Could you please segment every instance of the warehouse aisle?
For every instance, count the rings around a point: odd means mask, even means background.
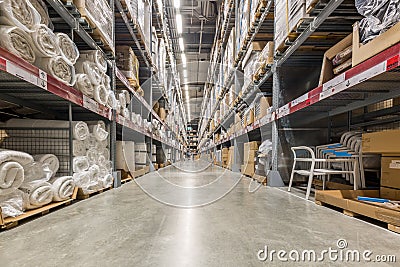
[[[257,252],[266,245],[271,249],[299,250],[308,249],[322,250],[330,247],[336,248],[337,239],[346,239],[349,249],[371,250],[376,254],[397,254],[400,242],[399,236],[386,230],[346,216],[302,199],[276,188],[262,188],[253,194],[248,193],[249,180],[245,178],[240,180],[237,186],[227,195],[213,204],[198,208],[176,208],[159,203],[147,195],[133,182],[42,217],[11,230],[0,233],[0,257],[2,266],[246,266],[259,266],[263,264],[257,259]],[[219,176],[223,181],[237,181],[239,175],[214,166],[201,173],[185,173],[170,167],[159,172],[166,178],[185,185],[204,185]],[[138,179],[151,181],[158,173],[152,173]]]

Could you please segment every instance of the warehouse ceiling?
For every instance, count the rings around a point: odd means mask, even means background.
[[[174,0],[166,0],[165,3],[169,23],[171,31],[174,53],[178,61],[178,69],[180,77],[184,104],[188,116],[188,120],[195,120],[200,116],[200,112],[203,95],[203,91],[207,76],[207,72],[216,28],[216,20],[220,3],[216,1]],[[177,21],[177,14],[182,20],[182,29]],[[186,64],[182,64],[182,52],[186,58]],[[180,39],[181,37],[183,41],[183,52],[182,47]]]

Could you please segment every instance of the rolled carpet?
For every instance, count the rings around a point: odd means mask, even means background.
[[[130,120],[130,117],[131,113],[128,108],[122,108],[122,116]]]
[[[90,164],[92,164],[97,163],[99,154],[98,150],[96,148],[92,147],[93,148],[88,149],[86,155],[87,159],[88,159]]]
[[[47,164],[50,170],[52,171],[53,175],[54,176],[57,172],[58,171],[60,166],[59,159],[53,154],[40,154],[36,155],[33,155],[34,160],[43,164]]]
[[[100,85],[102,81],[102,73],[101,71],[96,64],[90,61],[82,61],[80,57],[75,64],[76,73],[85,74],[86,74],[93,85],[96,86]]]
[[[44,165],[40,162],[35,162],[25,165],[23,165],[24,173],[24,183],[29,182],[37,180],[43,180],[47,181],[52,177],[53,173],[50,169],[48,165]]]
[[[85,172],[75,173],[73,174],[72,178],[76,186],[83,188],[90,184],[92,177],[92,173],[88,171],[83,171]]]
[[[89,134],[88,138],[84,141],[86,149],[87,150],[91,149],[92,148],[97,148],[97,142],[96,138],[95,138],[93,133],[92,133],[90,134]]]
[[[6,49],[13,54],[32,64],[35,62],[36,58],[31,38],[28,33],[22,30],[17,27],[11,26],[6,26],[0,25],[0,45]]]
[[[126,108],[127,105],[125,93],[123,92],[122,92],[118,94],[118,99],[121,105],[121,108]]]
[[[24,179],[24,171],[22,166],[20,163],[13,161],[7,161],[9,162],[4,162],[0,164],[0,195],[6,195],[11,193],[15,190],[23,183]]]
[[[106,90],[110,90],[112,89],[111,86],[111,79],[106,73],[102,73],[102,84],[108,89]]]
[[[111,90],[109,90],[107,94],[107,97],[106,106],[111,109],[116,109],[117,105],[117,103],[115,95],[113,91]]]
[[[51,183],[52,187],[53,197],[53,201],[63,201],[71,197],[73,193],[75,187],[75,183],[72,176],[61,176],[63,177],[53,178],[49,181]]]
[[[53,195],[51,184],[47,182],[40,180],[30,182],[22,184],[19,189],[24,193],[24,205],[25,209],[34,209],[48,204],[52,201]]]
[[[106,129],[106,127],[104,121],[99,121],[95,124],[89,125],[89,129],[97,141],[103,141],[107,139],[109,134]]]
[[[108,162],[110,159],[110,153],[109,149],[105,147],[106,148],[102,148],[101,152],[100,150],[101,155],[103,155]]]
[[[69,64],[62,56],[54,56],[56,57],[46,58],[41,58],[36,60],[35,65],[47,72],[55,78],[60,81],[68,85],[69,86],[73,86],[75,83],[76,79],[74,66]]]
[[[37,57],[37,60],[41,60],[40,57],[54,57],[60,55],[60,48],[58,44],[56,35],[53,32],[53,31],[43,24],[39,24],[34,26],[33,27],[33,32],[31,33],[31,37],[34,45],[34,49]]]
[[[125,90],[122,90],[122,91],[125,95],[126,105],[129,106],[131,101],[131,97],[129,91]]]
[[[106,188],[110,187],[112,185],[113,181],[113,176],[110,174],[106,174],[104,177],[100,178],[100,180],[102,184],[103,187]]]
[[[76,74],[76,79],[75,88],[82,92],[85,95],[91,98],[93,97],[94,93],[94,87],[89,78],[87,74],[80,73],[82,74]]]
[[[41,17],[37,10],[33,7],[29,1],[23,0],[2,0],[0,3],[0,24],[7,25],[17,26],[24,31],[28,32],[32,32],[34,26],[40,23]]]
[[[40,136],[41,138],[64,139],[68,139],[68,135],[62,131],[69,130],[69,121],[53,120],[46,120],[24,119],[11,119],[6,122],[7,132],[8,135],[14,137],[30,137]],[[85,140],[89,135],[89,129],[86,123],[82,121],[73,121],[72,124],[73,135],[76,140]],[[32,128],[36,130],[22,131],[14,128]]]
[[[77,157],[78,156],[85,156],[86,154],[86,150],[85,141],[75,140],[73,140],[73,156]]]
[[[54,30],[54,26],[51,21],[49,16],[47,7],[43,0],[30,0],[30,2],[32,5],[40,15],[41,17],[40,23],[45,25],[51,29]]]
[[[105,73],[107,70],[107,62],[105,58],[103,57],[102,53],[98,50],[82,50],[84,51],[80,51],[80,61],[90,61],[96,64],[96,65],[101,72]]]
[[[0,195],[0,200],[1,214],[3,218],[11,217],[15,217],[20,215],[22,214],[24,209],[23,192],[17,189],[16,190],[9,194],[5,195]]]
[[[94,90],[94,99],[99,103],[105,106],[107,103],[108,90],[107,89],[104,85],[100,84],[101,85],[96,86]]]
[[[74,173],[78,173],[86,171],[89,169],[90,165],[88,157],[84,156],[80,156],[78,157],[74,157],[73,160],[73,171]]]
[[[56,39],[57,43],[60,48],[60,53],[69,64],[74,65],[79,57],[79,51],[76,45],[70,38],[67,34],[61,33],[57,33],[56,35]]]

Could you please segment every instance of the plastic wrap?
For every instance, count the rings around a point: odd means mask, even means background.
[[[98,103],[104,105],[104,107],[107,103],[107,101],[108,91],[104,85],[100,84],[101,85],[96,86],[94,90],[94,98]]]
[[[82,92],[85,95],[92,98],[94,94],[94,87],[90,80],[88,75],[83,73],[81,74],[77,74],[76,77],[76,81],[75,88]]]
[[[52,173],[52,175],[55,175],[59,169],[60,165],[59,159],[53,154],[40,154],[38,155],[33,155],[33,157],[35,160],[36,161],[42,163],[43,165],[48,167]]]
[[[32,5],[40,15],[41,18],[40,23],[45,25],[51,29],[52,30],[54,30],[54,26],[51,21],[49,16],[47,7],[45,2],[41,0],[30,0],[30,2]]]
[[[89,149],[88,149],[86,153],[86,156],[89,161],[89,162],[91,165],[95,163],[97,163],[97,161],[99,153],[97,149],[93,147]]]
[[[41,17],[38,11],[33,7],[29,1],[23,0],[2,0],[0,3],[0,24],[7,25],[16,26],[24,31],[28,32],[32,32],[34,26],[40,23]]]
[[[72,177],[73,176],[62,176],[64,177],[52,178],[50,182],[52,186],[53,197],[53,201],[63,201],[71,197],[73,193],[75,187],[75,183]]]
[[[53,194],[51,184],[47,182],[40,180],[36,180],[38,181],[27,182],[29,183],[24,183],[20,186],[20,190],[24,193],[24,205],[25,209],[34,209],[48,204],[52,201],[53,197]]]
[[[112,109],[116,109],[117,107],[117,102],[114,92],[111,90],[109,90],[107,94],[107,99],[106,104],[108,108]]]
[[[75,65],[76,73],[82,74],[86,74],[92,84],[92,85],[97,86],[101,84],[102,80],[102,73],[96,64],[90,61],[82,61],[80,57],[76,63]]]
[[[79,57],[79,51],[76,45],[70,38],[67,34],[61,33],[57,33],[56,36],[56,40],[58,45],[60,49],[60,53],[69,64],[74,65]]]
[[[23,192],[19,190],[16,190],[11,193],[6,195],[0,195],[0,200],[1,214],[3,218],[11,217],[15,217],[20,215],[23,213],[24,209]]]
[[[106,140],[108,137],[108,132],[107,132],[105,123],[102,121],[98,121],[97,123],[93,125],[89,125],[89,128],[91,132],[97,141],[101,142]]]
[[[395,24],[400,21],[400,0],[356,0],[355,5],[359,13],[365,17],[365,18],[360,21],[360,42],[365,43],[380,35]]]
[[[77,157],[78,156],[85,156],[86,154],[86,150],[85,141],[75,140],[73,140],[73,156]]]
[[[29,34],[22,30],[17,27],[9,26],[0,26],[0,45],[6,49],[13,54],[32,64],[36,61],[36,56],[34,51],[33,44],[32,40]]]
[[[90,166],[89,160],[87,156],[80,156],[78,157],[74,157],[73,160],[73,171],[74,173],[78,173],[83,172],[88,170]]]
[[[107,62],[106,60],[100,51],[96,50],[82,50],[84,51],[80,51],[80,56],[79,61],[84,62],[82,61],[86,61],[93,62],[101,72],[105,73],[107,70]]]
[[[23,165],[24,173],[24,183],[29,182],[31,182],[37,180],[42,180],[47,181],[53,176],[54,172],[50,169],[48,164],[40,162],[35,162],[25,165]]]
[[[41,59],[38,57],[54,57],[60,55],[60,48],[58,44],[56,35],[53,32],[53,31],[43,24],[38,24],[33,27],[33,32],[31,33],[31,37],[34,45],[34,49],[37,57],[37,61]]]
[[[41,58],[36,60],[35,64],[40,68],[44,70],[54,77],[58,80],[68,85],[69,86],[73,86],[75,83],[76,79],[74,66],[69,64],[62,56],[55,56],[57,57],[45,58]]]

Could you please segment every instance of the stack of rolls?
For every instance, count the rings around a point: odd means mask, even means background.
[[[70,86],[74,85],[76,80],[74,64],[79,56],[79,52],[74,42],[70,39],[68,35],[60,33],[55,34],[52,30],[53,26],[49,17],[46,5],[42,0],[2,0],[0,4],[0,45],[12,53],[44,70],[58,80]]]
[[[126,90],[122,90],[118,92],[117,97],[118,106],[116,109],[117,113],[126,118],[130,120],[131,120],[131,113],[129,109],[130,103],[131,105],[131,100],[130,93]]]

